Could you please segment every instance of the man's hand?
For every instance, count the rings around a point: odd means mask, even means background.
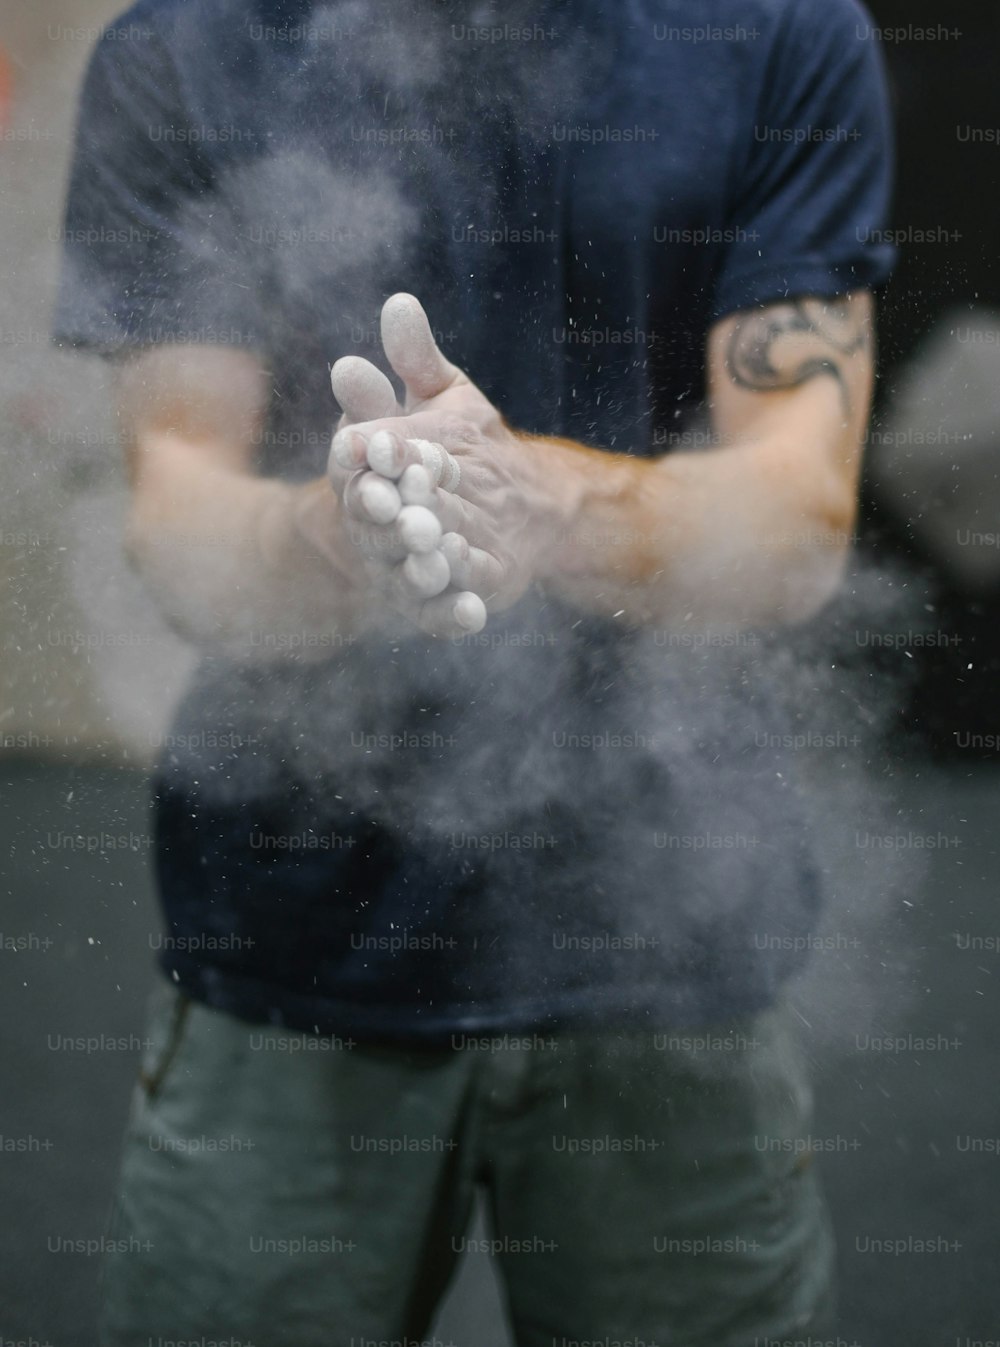
[[[335,440],[341,454],[330,453],[329,480],[343,501],[346,532],[363,558],[370,583],[397,610],[432,635],[450,635],[480,631],[485,624],[485,610],[477,596],[451,587],[453,576],[441,544],[443,532],[437,514],[434,481],[425,468],[414,465],[401,482],[365,469],[365,453],[354,451],[367,442],[355,441],[348,428],[383,417],[397,418],[403,415],[388,379],[370,363],[354,356],[339,360],[332,371],[332,389],[344,411]],[[457,535],[448,541],[452,549],[465,544]],[[438,454],[439,467],[445,456]]]
[[[399,293],[388,300],[382,310],[382,340],[389,362],[406,387],[405,406],[398,407],[389,381],[367,362],[350,357],[335,364],[332,377],[336,397],[350,413],[336,435],[330,459],[330,478],[343,497],[347,514],[364,526],[355,539],[371,558],[379,558],[396,604],[405,607],[421,601],[445,573],[442,558],[452,585],[479,596],[490,611],[502,611],[520,598],[536,576],[539,557],[552,542],[567,501],[565,485],[543,460],[542,442],[515,433],[480,390],[439,352],[423,309],[414,297]],[[455,605],[450,591],[429,607],[437,624]],[[419,621],[426,627],[429,614],[422,611]]]
[[[451,580],[480,596],[491,611],[514,603],[533,581],[578,609],[640,626],[656,624],[725,629],[802,620],[818,611],[838,586],[856,509],[858,467],[872,384],[871,298],[865,291],[829,300],[806,297],[732,315],[714,325],[705,356],[714,428],[721,444],[710,453],[671,453],[657,457],[605,452],[566,440],[515,433],[480,391],[438,351],[422,308],[410,295],[395,295],[382,310],[383,343],[390,363],[407,388],[401,416],[380,402],[378,414],[344,428],[334,439],[330,466],[335,482],[348,474],[344,499],[369,520],[392,517],[393,528],[374,524],[370,539],[394,559],[397,585],[417,585],[420,570],[407,555],[405,522],[430,545],[424,509],[436,516]],[[403,521],[402,505],[411,499],[425,503],[417,520]],[[440,483],[428,487],[421,465],[430,468]]]

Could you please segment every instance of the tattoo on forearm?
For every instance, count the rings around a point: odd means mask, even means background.
[[[847,298],[828,300],[805,298],[770,306],[761,312],[743,316],[732,331],[727,352],[727,369],[734,383],[755,392],[794,388],[820,375],[828,375],[838,383],[846,413],[850,413],[850,398],[842,364],[844,358],[869,348],[870,334],[864,313],[858,313]]]

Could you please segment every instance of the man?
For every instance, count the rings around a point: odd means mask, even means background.
[[[501,17],[472,6],[144,1],[128,12],[129,42],[99,44],[83,94],[67,223],[103,227],[114,246],[68,249],[56,327],[61,338],[115,356],[132,494],[127,547],[162,612],[204,655],[157,768],[157,874],[167,925],[163,991],[133,1108],[105,1278],[104,1342],[227,1337],[293,1345],[417,1339],[426,1334],[460,1251],[476,1183],[484,1187],[517,1343],[627,1340],[729,1346],[829,1329],[833,1299],[833,1241],[815,1175],[794,1153],[810,1122],[809,1090],[781,991],[821,905],[818,880],[758,634],[817,613],[836,586],[850,537],[872,378],[871,289],[888,275],[890,252],[872,244],[887,208],[888,140],[881,72],[853,1],[780,0],[676,6],[541,3]],[[329,363],[342,418],[330,453]]]

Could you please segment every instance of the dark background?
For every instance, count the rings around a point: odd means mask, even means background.
[[[898,132],[898,172],[892,228],[943,229],[962,236],[945,242],[903,244],[897,269],[882,294],[879,309],[880,375],[876,398],[876,423],[885,414],[903,373],[936,322],[953,309],[1000,308],[1000,272],[996,226],[1000,184],[1000,145],[958,142],[956,126],[995,128],[1000,120],[994,74],[1000,48],[1000,9],[989,4],[942,6],[878,2],[870,6],[875,23],[883,28],[943,26],[962,30],[958,40],[883,43],[891,83]],[[937,606],[940,628],[961,637],[962,661],[925,651],[902,723],[938,758],[970,753],[956,748],[956,735],[962,731],[989,732],[1000,665],[1000,623],[996,621],[1000,588],[966,589],[938,569],[926,548],[915,542],[905,516],[876,503],[870,471],[865,482],[862,531],[865,551],[874,557],[893,553],[913,564]]]

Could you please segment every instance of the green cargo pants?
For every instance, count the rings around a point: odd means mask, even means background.
[[[519,1347],[628,1343],[633,1347],[749,1347],[772,1339],[818,1339],[832,1332],[834,1243],[808,1142],[812,1095],[787,1008],[700,1031],[582,1032],[455,1039],[444,1049],[371,1046],[254,1026],[191,1001],[166,984],[156,994],[148,1048],[134,1096],[102,1272],[103,1347],[147,1347],[159,1340],[246,1347],[412,1347],[426,1337],[467,1239],[475,1186],[482,1185],[513,1336]]]

